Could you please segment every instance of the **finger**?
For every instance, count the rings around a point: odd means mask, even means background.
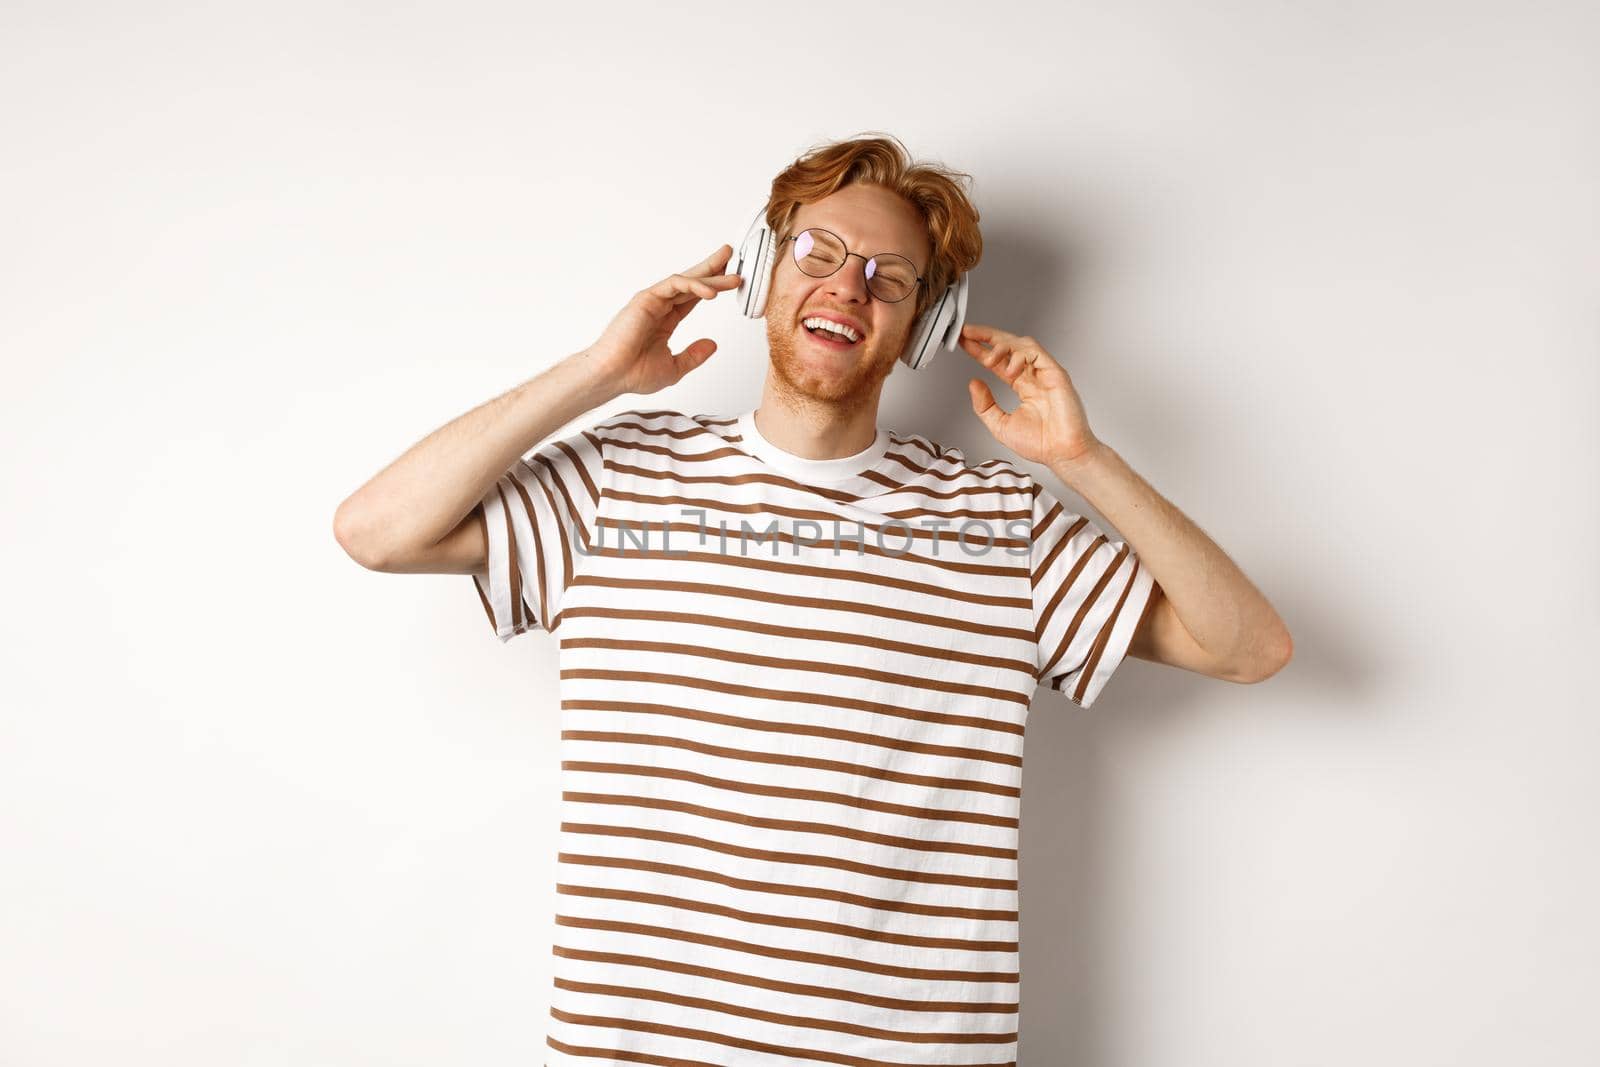
[[[649,290],[644,290],[635,298],[643,303],[648,313],[655,321],[657,330],[663,338],[670,337],[680,324],[698,305],[700,298],[692,293],[684,293],[674,298],[663,298]]]
[[[695,369],[706,361],[717,349],[716,343],[708,338],[699,338],[674,356],[674,363],[678,370],[680,378]]]
[[[1014,339],[1014,335],[993,326],[969,322],[964,325],[961,331],[961,338],[970,339],[985,344],[992,344],[999,338]]]
[[[999,425],[1006,413],[999,405],[988,385],[980,379],[968,379],[969,394],[974,412],[989,430],[998,436]]]
[[[1009,385],[1025,369],[1029,367],[1033,361],[1033,353],[1015,348],[1011,353],[1006,362],[1003,376]]]
[[[687,316],[693,311],[698,302],[694,298],[688,297],[683,304],[668,308],[664,315],[660,316],[657,326],[658,333],[664,338],[669,338]]]
[[[722,292],[736,288],[741,283],[738,275],[723,275],[704,279],[703,284],[689,286],[679,292],[672,299],[675,306],[688,301],[697,301],[701,299],[713,299]]]
[[[713,299],[722,292],[731,290],[740,286],[741,280],[738,275],[720,275],[701,279],[692,279],[703,284],[686,286],[674,299],[678,300],[689,294],[702,299]]]
[[[708,256],[683,272],[689,275],[697,275],[720,274],[730,259],[733,251],[731,245],[724,243]]]
[[[683,301],[679,298],[693,299],[697,298],[708,299],[714,298],[718,290],[701,278],[680,274],[675,274],[669,276],[650,288],[650,293],[668,300],[675,305]]]
[[[982,342],[975,339],[962,338],[961,344],[964,350],[981,364],[996,373],[1000,374],[1005,360],[1013,350],[1011,343],[1003,338],[995,338],[990,347],[984,348]]]

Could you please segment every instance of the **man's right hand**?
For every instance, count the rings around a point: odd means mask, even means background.
[[[714,353],[716,344],[702,337],[676,356],[667,347],[672,331],[699,302],[740,284],[739,276],[723,274],[733,250],[724,244],[705,260],[636,294],[593,346],[562,359],[529,380],[440,427],[378,473],[340,505],[334,516],[334,535],[349,555],[368,569],[397,572],[482,573],[486,563],[486,533],[476,506],[528,448],[601,404],[627,392],[652,393],[675,383]]]
[[[739,275],[722,273],[731,258],[732,246],[724,244],[702,261],[636,293],[606,328],[601,337],[578,356],[592,363],[595,373],[618,393],[651,394],[672,385],[707,360],[717,347],[710,338],[700,338],[675,355],[667,344],[676,327],[702,299],[713,299],[721,292],[739,287]]]

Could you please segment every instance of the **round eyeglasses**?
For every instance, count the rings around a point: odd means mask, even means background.
[[[887,303],[900,302],[925,282],[909,259],[894,253],[879,253],[869,258],[849,251],[843,241],[834,233],[818,227],[812,227],[783,239],[794,242],[794,261],[801,271],[810,276],[820,278],[831,276],[844,264],[850,254],[866,259],[865,270],[868,290],[876,298]]]

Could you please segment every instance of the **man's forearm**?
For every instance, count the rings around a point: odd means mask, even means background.
[[[534,446],[571,421],[619,395],[612,383],[602,380],[583,351],[567,357],[532,378],[436,429],[373,477],[339,506],[335,523],[341,545],[370,567],[409,549],[433,546],[459,524],[501,475]]]
[[[1105,517],[1138,555],[1142,566],[1148,569],[1193,639],[1221,664],[1232,664],[1244,674],[1258,668],[1276,670],[1290,643],[1287,628],[1273,607],[1214,541],[1139,475],[1115,450],[1101,442],[1091,453],[1075,463],[1050,465],[1054,474]]]

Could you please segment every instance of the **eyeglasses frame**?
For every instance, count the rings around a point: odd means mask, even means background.
[[[854,255],[867,261],[882,255],[892,255],[902,259],[911,264],[914,272],[917,268],[912,260],[898,253],[881,251],[869,257],[850,251],[845,241],[838,235],[820,226],[807,226],[797,233],[783,238],[780,244],[797,240],[799,234],[811,230],[819,230],[834,238],[845,250],[845,257],[834,270],[823,276],[812,275],[799,267],[798,261],[795,261],[796,268],[808,277],[830,277],[847,263],[850,256]],[[917,294],[917,287],[913,287],[906,295],[896,300],[884,300],[871,291],[869,283],[868,291],[874,298],[886,303],[898,303]],[[919,274],[916,278],[916,286],[922,287],[926,285],[925,277]],[[870,283],[870,278],[866,281]]]

